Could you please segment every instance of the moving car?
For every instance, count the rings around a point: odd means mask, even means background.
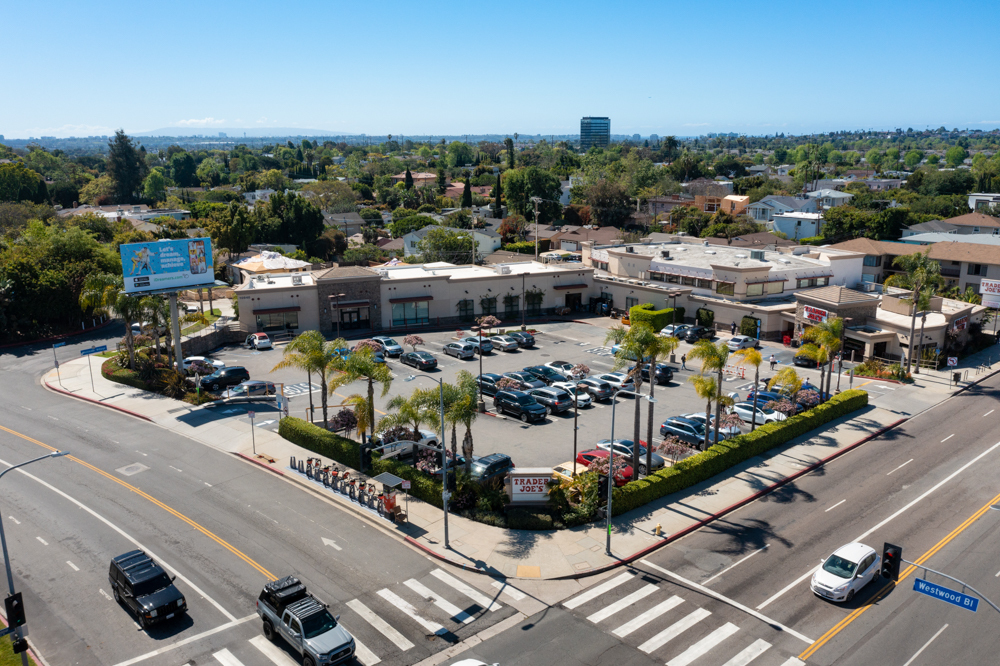
[[[579,386],[578,382],[574,381],[568,381],[566,382],[557,382],[553,384],[551,388],[558,388],[566,391],[576,402],[577,409],[590,407],[592,403],[592,398],[589,392],[583,388]]]
[[[498,414],[506,413],[517,417],[523,422],[527,422],[544,420],[547,415],[547,411],[545,407],[538,403],[534,397],[523,391],[502,390],[497,392],[494,398],[494,408]]]
[[[247,380],[228,390],[228,397],[241,397],[264,396],[275,395],[277,391],[274,383],[260,380]]]
[[[227,366],[224,362],[202,356],[191,356],[183,359],[182,364],[183,371],[190,371],[192,365],[197,364],[220,370]]]
[[[611,398],[614,394],[615,390],[610,383],[597,377],[587,377],[577,382],[578,387],[588,392],[594,400],[606,400]]]
[[[384,354],[391,357],[400,355],[403,353],[403,349],[395,340],[388,336],[373,336],[371,339],[380,345]]]
[[[683,339],[691,325],[685,324],[672,324],[661,329],[660,334],[665,336],[674,337],[679,339]]]
[[[702,339],[712,340],[715,336],[715,332],[713,330],[703,326],[694,326],[686,330],[684,340],[689,343],[695,343]]]
[[[573,399],[569,392],[554,386],[536,389],[526,392],[531,396],[540,404],[545,408],[547,414],[560,413],[565,412],[573,406]]]
[[[142,550],[134,550],[111,559],[109,579],[114,599],[136,616],[139,625],[143,628],[175,618],[187,612],[186,601],[183,595],[173,584],[173,579]]]
[[[577,456],[576,462],[587,467],[597,460],[610,457],[609,451],[600,449],[594,449],[589,451],[580,452]],[[627,465],[615,475],[615,486],[622,486],[629,482],[633,475],[633,471],[631,467]]]
[[[201,388],[215,392],[241,383],[250,379],[249,373],[244,367],[238,366],[233,366],[221,369],[210,375],[203,377],[200,382]]]
[[[810,587],[815,594],[829,600],[850,602],[862,588],[876,578],[880,570],[880,557],[874,549],[864,544],[855,542],[845,545],[837,549],[816,571],[811,578]]]
[[[787,416],[780,412],[770,409],[766,409],[758,402],[755,421],[759,424],[785,420]],[[740,402],[735,404],[727,410],[736,414],[747,423],[750,423],[753,418],[754,412],[753,402]]]
[[[296,577],[288,576],[281,579],[267,583],[260,594],[256,606],[257,614],[261,617],[264,637],[272,643],[280,637],[296,652],[300,655],[304,666],[328,666],[353,661],[356,648],[356,641],[329,611],[327,605],[311,596]]]
[[[461,359],[467,359],[475,357],[477,346],[476,345],[463,342],[452,342],[445,345],[443,349],[445,354]]]
[[[698,422],[703,429],[706,422],[705,412],[682,414],[680,418]],[[720,435],[724,435],[727,438],[741,434],[741,429],[737,426],[730,426],[726,427],[720,427]],[[713,424],[713,432],[714,430],[715,415],[711,414],[709,417],[708,422]]]
[[[507,352],[517,351],[520,346],[516,339],[507,335],[498,335],[496,336],[492,336],[490,339],[494,347],[498,348],[502,351]]]
[[[520,371],[516,372],[508,372],[503,374],[503,377],[509,378],[519,383],[518,390],[527,390],[546,386],[546,382],[539,379],[532,374],[527,372]]]
[[[255,350],[272,349],[273,345],[266,333],[255,333],[248,336],[246,339],[245,345],[250,348]]]
[[[521,348],[530,348],[534,346],[535,340],[532,334],[526,331],[514,331],[507,334],[516,340]]]
[[[407,352],[400,355],[400,362],[405,365],[409,365],[422,370],[432,370],[436,368],[438,364],[437,360],[429,352],[423,351],[415,351],[413,352]]]
[[[483,394],[491,396],[495,395],[499,389],[496,385],[502,378],[502,375],[491,373],[484,373],[477,378],[477,382]]]
[[[738,335],[733,337],[727,342],[727,346],[732,353],[741,349],[751,349],[757,347],[758,341],[754,338],[743,335]]]
[[[493,352],[493,345],[489,337],[481,336],[470,336],[462,339],[461,342],[473,345],[477,352],[483,354]]]
[[[554,361],[545,364],[545,367],[550,368],[562,376],[565,380],[580,379],[583,377],[583,373],[574,373],[573,370],[577,364],[570,363],[565,361]]]
[[[471,465],[471,477],[481,483],[486,483],[494,480],[503,479],[511,469],[515,467],[511,458],[504,454],[495,453],[484,456],[474,456]]]
[[[657,363],[655,366],[654,374],[657,385],[667,385],[673,378],[673,369],[665,363]],[[649,382],[649,363],[645,363],[640,366],[640,373],[643,381]],[[631,366],[628,371],[629,376],[633,373],[635,366]]]
[[[597,442],[597,448],[608,451],[613,447],[615,452],[616,457],[621,456],[628,461],[630,465],[635,466],[636,464],[632,458],[633,454],[633,440],[626,439],[620,440],[615,440],[612,446],[611,439],[602,439]],[[646,465],[647,447],[640,440],[640,459],[637,467],[640,474],[647,475],[647,470]],[[665,458],[654,452],[651,456],[651,462],[654,470],[664,467],[665,463]]]
[[[661,424],[660,431],[661,437],[674,436],[692,446],[700,448],[705,440],[704,423],[693,420],[676,417],[670,417]],[[710,430],[708,436],[709,445],[716,443],[714,430]],[[722,441],[727,437],[720,431],[718,441]]]
[[[595,379],[608,383],[616,393],[621,390],[634,391],[635,387],[633,379],[622,372],[613,372],[597,375]]]
[[[523,369],[523,371],[531,374],[538,379],[544,382],[548,385],[558,381],[564,381],[565,379],[562,375],[551,368],[546,366],[531,366]]]

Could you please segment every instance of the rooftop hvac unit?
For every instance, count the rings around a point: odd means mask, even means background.
[[[627,279],[627,283],[633,285],[637,284],[637,281],[633,279],[629,279],[628,281]]]
[[[716,254],[716,251],[714,250],[705,250],[705,254],[708,254],[712,255]]]
[[[740,259],[747,258],[748,255],[742,253],[738,253],[734,256],[737,258],[742,258]]]
[[[292,278],[292,285],[299,286],[303,284],[302,276],[300,275],[293,275]]]
[[[751,250],[750,254],[750,258],[761,261],[765,261],[765,252],[761,250]]]
[[[660,254],[661,258],[665,260],[669,260],[671,259],[670,252],[667,250],[661,250]]]
[[[629,253],[633,253],[635,252],[634,247],[629,245],[630,246],[626,246],[626,252]]]

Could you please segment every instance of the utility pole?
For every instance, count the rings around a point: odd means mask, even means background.
[[[538,226],[538,207],[541,200],[539,197],[532,197],[531,200],[534,205],[534,217],[535,239],[535,256],[534,258],[537,263],[538,260],[539,249]]]

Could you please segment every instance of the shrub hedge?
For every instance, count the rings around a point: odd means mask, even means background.
[[[101,370],[101,374],[108,380],[143,390],[152,390],[152,385],[138,377],[137,373],[127,368],[122,368],[118,366],[113,356],[102,363]]]
[[[714,445],[707,450],[685,459],[671,467],[662,469],[641,480],[631,482],[613,491],[613,509],[615,515],[622,514],[655,500],[702,482],[742,462],[809,432],[830,421],[862,408],[868,404],[868,392],[855,389],[838,394],[826,402],[787,420],[759,426],[755,431],[737,436]]]
[[[629,311],[630,320],[633,325],[640,322],[648,323],[654,331],[659,331],[674,321],[673,316],[674,308],[667,308],[660,310],[654,310],[653,304],[649,303],[644,303],[632,307]],[[676,323],[683,323],[684,319],[684,308],[676,308],[677,312],[676,317]]]

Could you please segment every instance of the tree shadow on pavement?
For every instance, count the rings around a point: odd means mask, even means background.
[[[713,533],[728,539],[721,547],[712,546],[715,552],[731,556],[736,556],[761,549],[769,544],[779,543],[787,548],[793,547],[794,543],[776,533],[768,521],[756,519],[749,519],[738,522],[721,519],[704,528],[709,534]]]
[[[505,540],[498,543],[494,551],[502,556],[517,560],[528,557],[541,542],[551,540],[554,533],[553,531],[536,531],[509,529],[504,531],[507,536]]]

